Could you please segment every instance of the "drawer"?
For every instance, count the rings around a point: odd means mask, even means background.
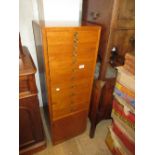
[[[59,119],[57,118],[63,117],[70,114],[70,113],[77,112],[77,111],[89,109],[89,98],[90,98],[88,94],[77,94],[76,96],[68,98],[67,97],[65,98],[59,98],[59,101],[57,98],[57,102],[56,104],[52,104],[52,109],[53,119]]]
[[[82,102],[77,102],[73,104],[71,104],[71,111],[74,112],[80,111],[83,110],[88,110],[89,108],[90,102],[89,101],[86,101]]]
[[[70,100],[65,100],[60,103],[58,104],[53,104],[52,107],[52,111],[53,119],[57,119],[66,115],[68,115],[72,112],[71,109],[71,102],[68,101]]]
[[[89,101],[90,100],[91,90],[90,88],[84,88],[86,89],[82,89],[79,91],[78,92],[71,89],[66,91],[64,91],[61,93],[56,94],[56,93],[54,94],[53,92],[52,97],[52,105],[57,104],[59,107],[59,104],[63,103],[65,101],[72,102],[76,103],[77,102]]]
[[[20,98],[23,97],[27,97],[25,96],[30,95],[36,93],[37,93],[36,82],[35,84],[35,79],[34,75],[28,75],[26,76],[20,76],[19,79],[19,92]]]
[[[88,56],[85,54],[82,55],[78,54],[76,55],[78,56],[73,56],[69,58],[65,59],[61,60],[63,59],[55,58],[57,59],[52,59],[49,63],[49,65],[51,69],[51,71],[55,70],[68,69],[74,68],[81,69],[83,68],[80,68],[80,65],[85,65],[82,67],[86,68],[90,67],[94,65],[93,58],[93,57],[89,59],[88,60]]]
[[[69,45],[71,45],[73,41],[72,42],[73,38],[73,32],[70,32],[70,34],[67,30],[63,30],[55,31],[54,30],[50,32],[49,30],[47,33],[47,42],[48,46],[53,45],[62,45],[60,46],[65,45],[66,47],[67,43]]]
[[[50,46],[48,47],[48,51],[49,63],[55,65],[54,67],[58,65],[61,65],[63,61],[64,64],[68,62],[68,63],[72,63],[73,59],[76,57],[77,60],[79,61],[90,60],[88,61],[94,60],[95,54],[96,44],[91,44],[91,45],[88,43],[81,43],[77,45],[77,49],[75,51],[73,47],[69,46],[65,46],[65,47],[56,45],[52,46]]]
[[[50,68],[50,72],[51,80],[52,85],[59,84],[66,82],[72,82],[76,80],[83,79],[85,79],[93,76],[94,72],[93,73],[94,68],[93,64],[90,60],[90,62],[86,62],[82,61],[84,62],[81,61],[76,64],[71,66],[72,65],[64,65],[60,67],[62,68],[56,67],[52,70],[51,66]]]
[[[98,39],[98,31],[78,31],[77,40],[78,43],[87,43],[92,44],[90,43],[95,44],[96,44]]]
[[[71,58],[73,54],[72,55],[73,51],[73,45],[67,46],[68,45],[63,46],[57,45],[49,45],[48,48],[48,56],[49,62],[54,61],[62,61],[66,60],[66,61]]]
[[[67,32],[67,30],[63,31],[65,30],[61,30],[57,31],[47,32],[47,42],[48,46],[51,45],[68,45],[66,44],[70,45],[74,43],[72,42],[75,41],[78,43],[96,43],[98,39],[98,33],[100,32],[96,31],[92,31],[84,30],[83,31],[77,30],[73,31],[72,29],[72,32],[68,33],[69,29]]]
[[[66,83],[52,85],[52,94],[57,95],[62,95],[65,94],[63,93],[67,91],[69,92],[73,91],[74,92],[79,92],[84,89],[89,89],[93,86],[90,85],[92,84],[91,79],[88,78],[83,80],[82,79],[78,81],[68,82],[64,82]]]

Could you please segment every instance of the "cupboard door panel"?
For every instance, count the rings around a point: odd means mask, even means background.
[[[39,104],[38,101],[37,96],[33,96],[31,97],[23,98],[19,100],[19,135],[20,139],[19,140],[20,148],[24,148],[30,145],[32,145],[38,142],[43,140],[44,137],[43,132],[42,125],[39,108]]]
[[[116,20],[116,27],[119,28],[128,28],[126,29],[130,28],[130,29],[135,27],[135,0],[119,0],[119,2],[118,11],[116,17],[117,15]]]
[[[133,0],[120,0],[119,11],[118,16],[118,20],[134,20],[135,13],[134,9],[135,11],[135,1]]]

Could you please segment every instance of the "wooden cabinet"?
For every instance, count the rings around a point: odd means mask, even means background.
[[[94,83],[91,100],[89,115],[90,120],[91,124],[90,131],[90,137],[93,138],[94,136],[96,127],[98,123],[102,120],[106,119],[110,119],[111,117],[112,104],[113,96],[113,92],[116,80],[117,70],[113,68],[110,66],[108,66],[108,72],[106,73],[106,77],[104,81],[102,80],[95,80]]]
[[[20,58],[19,61],[19,111],[19,144],[20,154],[31,154],[44,148],[45,148],[45,144],[44,136],[43,127],[40,114],[39,104],[37,94],[37,90],[35,80],[35,76],[36,69],[29,53],[27,48],[23,46],[23,53]]]
[[[47,98],[44,102],[45,105],[48,102],[49,119],[50,117],[51,135],[53,144],[56,144],[81,133],[85,130],[88,111],[92,87],[97,54],[101,27],[97,26],[90,26],[68,27],[53,27],[50,25],[37,24],[36,22],[33,22],[34,33],[35,39],[38,58],[38,62],[40,67],[40,76],[42,77],[41,86],[47,90]],[[43,88],[42,95],[45,94],[44,90]],[[41,69],[41,68],[45,68],[45,72]],[[43,57],[41,58],[40,54],[43,54]]]
[[[84,1],[83,2],[83,20],[85,21],[89,21],[95,23],[100,24],[103,28],[101,35],[99,54],[102,58],[102,62],[99,79],[104,80],[105,78],[108,63],[110,63],[114,66],[116,66],[123,65],[125,53],[129,52],[134,51],[134,42],[135,38],[134,33],[135,21],[134,17],[135,7],[135,1],[133,0],[86,0]]]

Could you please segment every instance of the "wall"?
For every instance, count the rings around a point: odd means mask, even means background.
[[[49,21],[64,22],[66,25],[66,22],[72,23],[74,25],[79,25],[81,20],[82,4],[82,0],[43,0],[43,4],[44,16],[45,21]]]
[[[38,70],[36,53],[32,24],[32,20],[42,20],[44,19],[48,21],[56,21],[68,23],[70,24],[70,22],[74,23],[74,25],[76,25],[80,24],[81,13],[82,7],[82,0],[20,0],[19,3],[19,30],[21,35],[22,43],[23,45],[27,46],[30,52],[35,64]],[[38,72],[36,74],[36,82],[38,90],[38,95],[40,106],[43,106],[42,102],[40,84]]]
[[[28,47],[29,50],[36,66],[38,70],[36,52],[34,40],[32,25],[32,20],[34,19],[38,20],[38,10],[36,1],[32,0],[20,0],[19,3],[19,29],[21,36],[22,44]],[[41,93],[39,77],[38,72],[37,72],[35,76],[36,78],[36,82],[38,90],[38,95],[40,106],[44,105],[42,103]]]

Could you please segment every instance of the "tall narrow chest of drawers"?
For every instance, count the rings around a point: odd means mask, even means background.
[[[81,133],[85,130],[90,100],[95,67],[99,41],[100,35],[100,26],[91,26],[69,27],[52,27],[48,25],[38,24],[35,22],[33,22],[34,33],[37,53],[38,60],[38,64],[40,69],[40,75],[42,91],[43,98],[44,104],[48,104],[48,109],[50,121],[51,133],[53,144],[56,144],[70,138],[75,136]]]

